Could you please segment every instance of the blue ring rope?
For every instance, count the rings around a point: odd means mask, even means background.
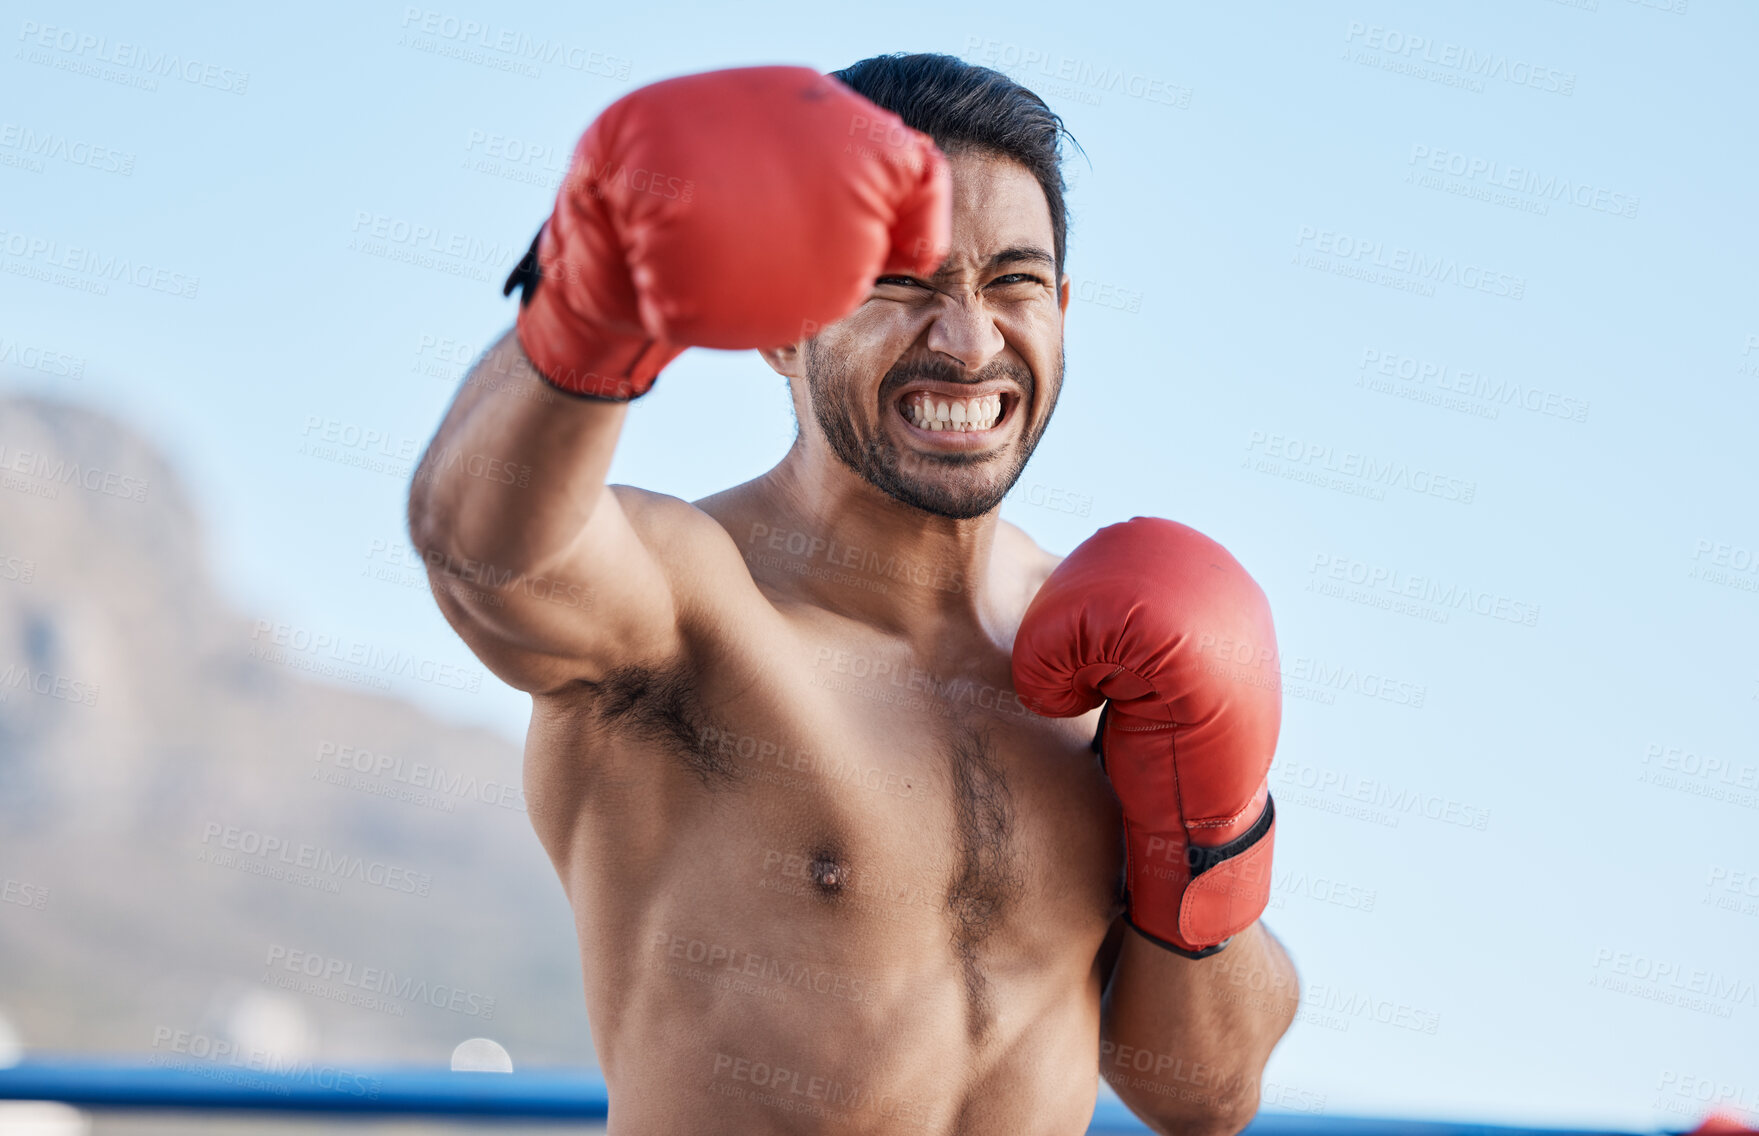
[[[123,1059],[35,1056],[0,1070],[0,1100],[56,1101],[88,1109],[279,1112],[546,1120],[605,1120],[609,1097],[602,1077],[593,1072],[559,1069],[531,1069],[510,1074],[457,1072],[429,1067],[342,1068],[301,1062],[290,1069],[272,1071],[196,1058],[169,1065]],[[1537,1128],[1271,1112],[1261,1112],[1246,1131],[1249,1136],[1629,1136],[1602,1129]],[[1100,1100],[1089,1134],[1146,1134],[1149,1130],[1117,1101]]]

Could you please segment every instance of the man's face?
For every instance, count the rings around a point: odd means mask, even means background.
[[[1021,474],[1050,418],[1060,391],[1063,369],[1063,318],[1068,300],[1068,281],[1056,278],[1049,206],[1034,176],[1012,160],[975,152],[949,155],[953,197],[951,254],[933,277],[883,276],[860,308],[804,345],[807,402],[831,451],[849,468],[897,500],[938,516],[966,519],[994,510]]]

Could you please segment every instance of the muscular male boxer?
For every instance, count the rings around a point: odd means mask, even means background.
[[[793,67],[689,75],[635,91],[606,110],[582,138],[554,211],[510,285],[522,293],[517,323],[467,378],[414,480],[410,520],[445,615],[490,670],[534,699],[524,772],[532,819],[575,910],[590,1018],[617,1134],[856,1132],[1010,1136],[1083,1132],[1102,1075],[1158,1132],[1234,1133],[1255,1113],[1261,1069],[1293,1016],[1297,983],[1287,956],[1263,927],[1275,819],[1265,784],[1281,715],[1269,611],[1255,583],[1220,546],[1180,524],[1144,518],[1105,528],[1059,563],[996,513],[1048,423],[1063,381],[1064,223],[1057,117],[1006,76],[943,55],[869,59],[831,78]],[[756,349],[789,383],[800,430],[792,449],[768,474],[694,503],[604,481],[628,406],[687,345]],[[519,479],[485,476],[477,457],[530,469]]]

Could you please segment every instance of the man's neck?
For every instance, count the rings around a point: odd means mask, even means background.
[[[779,567],[793,579],[790,590],[808,602],[930,648],[950,636],[960,638],[991,629],[997,621],[991,600],[991,567],[999,520],[996,510],[966,521],[937,516],[897,501],[824,452],[813,454],[797,444],[777,466],[745,487],[755,505],[753,518],[735,536],[750,563]]]

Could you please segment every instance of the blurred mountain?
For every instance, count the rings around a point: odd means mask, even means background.
[[[523,810],[518,748],[492,733],[442,723],[404,702],[371,691],[370,671],[283,635],[226,606],[208,573],[201,522],[165,459],[125,425],[86,409],[29,398],[0,398],[0,1007],[30,1049],[165,1052],[177,1031],[325,1061],[446,1061],[459,1040],[489,1036],[506,1046],[517,1063],[591,1062],[571,914]]]

